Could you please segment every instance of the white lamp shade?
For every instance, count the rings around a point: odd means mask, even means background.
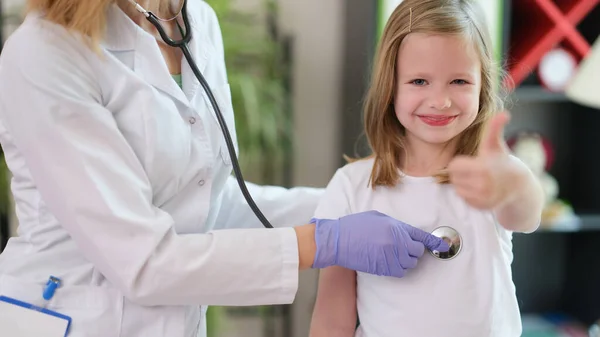
[[[565,92],[568,98],[580,104],[595,108],[600,109],[600,37],[595,42],[589,54],[582,60],[576,73],[572,79]]]

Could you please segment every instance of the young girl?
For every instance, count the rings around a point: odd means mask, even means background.
[[[491,43],[481,10],[473,2],[465,0],[404,0],[391,15],[383,34],[365,107],[365,128],[373,153],[371,157],[354,162],[338,170],[331,181],[316,213],[318,218],[337,218],[346,214],[374,209],[429,232],[441,226],[450,226],[460,233],[462,245],[457,255],[444,261],[426,253],[403,278],[378,277],[335,267],[322,270],[310,337],[436,337],[440,336],[483,337],[516,337],[521,335],[520,315],[511,274],[512,250],[512,232],[532,232],[538,227],[543,201],[542,191],[537,181],[524,165],[509,153],[503,139],[503,128],[509,116],[502,112],[502,104],[496,90],[498,77],[493,64]],[[361,325],[356,330],[357,316]]]

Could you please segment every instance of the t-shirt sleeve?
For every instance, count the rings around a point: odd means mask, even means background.
[[[321,198],[314,215],[314,218],[325,219],[335,219],[353,213],[351,202],[351,186],[349,177],[342,167],[336,171],[336,172],[328,184],[324,194]]]

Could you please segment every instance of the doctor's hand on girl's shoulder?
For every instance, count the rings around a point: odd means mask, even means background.
[[[313,219],[314,227],[297,227],[300,252],[300,260],[301,268],[306,268],[307,261],[312,259],[312,268],[324,268],[332,266],[338,266],[348,269],[383,276],[403,277],[408,269],[416,268],[418,259],[425,253],[425,248],[445,252],[449,250],[447,243],[441,239],[421,230],[376,211],[368,211],[349,215],[336,219]],[[301,242],[308,242],[304,238],[314,234],[314,245],[311,249]]]
[[[457,156],[450,163],[447,169],[450,180],[459,195],[472,206],[481,209],[494,209],[512,200],[516,193],[523,185],[523,165],[510,156],[509,150],[504,139],[504,128],[510,119],[508,112],[503,112],[494,116],[490,121],[479,148],[477,156]]]

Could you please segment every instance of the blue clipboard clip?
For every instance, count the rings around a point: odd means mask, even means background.
[[[60,287],[61,286],[61,282],[60,278],[54,276],[50,276],[44,289],[43,294],[43,298],[47,301],[48,301],[54,296],[56,289]]]
[[[39,306],[29,303],[25,302],[9,297],[0,295],[0,302],[4,302],[13,305],[23,308],[35,311],[61,319],[66,321],[66,328],[64,332],[64,337],[68,336],[72,321],[71,317],[65,315],[48,309],[46,307],[49,300],[53,297],[55,293],[57,288],[61,287],[61,281],[58,277],[50,276],[44,288],[42,296],[46,302],[43,306]]]

